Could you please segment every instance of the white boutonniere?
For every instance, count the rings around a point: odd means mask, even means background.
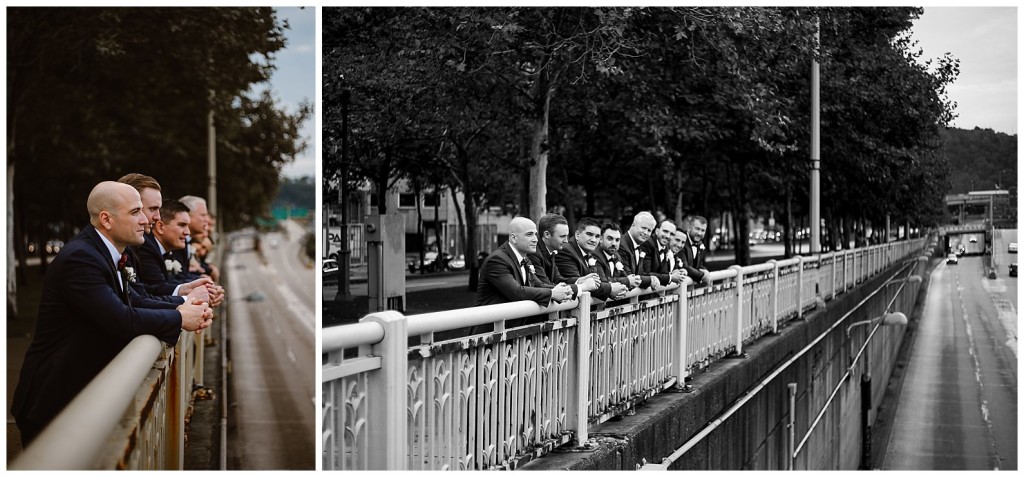
[[[646,257],[646,252],[641,250],[639,255],[641,259]]]
[[[172,260],[168,259],[169,260],[165,260],[165,266],[166,270],[175,273],[181,272],[182,267],[180,263],[176,260]]]
[[[594,266],[596,265],[596,260],[594,257],[590,257],[587,262],[589,266],[593,267]]]
[[[535,271],[533,264],[528,264],[527,267],[530,274],[536,274]]]
[[[128,281],[133,283],[138,281],[137,280],[137,275],[133,268],[131,267],[125,267],[124,270],[126,274],[127,278]]]
[[[616,261],[615,264],[615,269],[618,271],[622,271],[624,268],[623,264],[620,262]]]

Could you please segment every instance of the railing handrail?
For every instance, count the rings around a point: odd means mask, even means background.
[[[77,470],[91,468],[94,460],[106,443],[105,437],[114,429],[135,397],[135,392],[125,392],[139,387],[164,348],[163,344],[153,335],[144,335],[135,338],[100,372],[12,463],[11,469],[20,470]]]

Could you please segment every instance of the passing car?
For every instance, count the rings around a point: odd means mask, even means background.
[[[1017,253],[1018,249],[1018,244],[1015,242],[1011,242],[1008,246],[1008,253]]]
[[[331,259],[324,259],[322,266],[322,279],[324,283],[332,282],[336,282],[340,273],[339,266],[335,260]]]
[[[950,265],[954,265],[958,264],[958,258],[957,254],[953,253],[951,253],[947,255],[946,263]]]
[[[1017,277],[1017,263],[1015,262],[1010,264],[1009,265],[1009,276]]]
[[[977,238],[972,236],[970,239],[970,243],[975,243],[977,242]]]

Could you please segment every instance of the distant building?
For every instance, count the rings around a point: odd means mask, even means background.
[[[463,233],[465,226],[465,215],[460,222],[458,212],[464,210],[462,193],[451,194],[450,189],[444,189],[435,194],[431,188],[417,196],[405,180],[397,184],[397,212],[405,218],[405,241],[406,255],[410,260],[419,256],[421,246],[425,252],[442,252],[454,257],[464,256],[466,246]],[[491,252],[507,239],[509,223],[512,217],[504,213],[501,207],[490,207],[477,214],[476,239],[478,251]],[[348,203],[348,218],[350,224],[364,224],[366,216],[378,213],[377,195],[367,186],[350,193]],[[330,238],[336,237],[331,230],[336,230],[340,234],[341,206],[339,198],[324,199],[325,223]],[[349,240],[353,264],[365,263],[365,247],[358,227],[350,227]],[[325,246],[325,255],[332,259],[341,242]],[[457,199],[458,207],[454,203]]]

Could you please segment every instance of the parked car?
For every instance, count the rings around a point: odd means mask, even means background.
[[[1010,242],[1008,246],[1008,253],[1017,253],[1018,249],[1018,246],[1016,242]]]
[[[335,259],[324,259],[322,266],[322,281],[325,283],[338,281],[339,276],[339,270],[340,268]]]
[[[950,265],[954,265],[958,264],[958,258],[957,254],[953,253],[949,253],[947,257],[946,263]]]
[[[1017,275],[1017,262],[1009,264],[1009,276],[1013,276],[1016,277]]]
[[[975,243],[977,242],[977,238],[973,236],[970,239],[970,243]]]

